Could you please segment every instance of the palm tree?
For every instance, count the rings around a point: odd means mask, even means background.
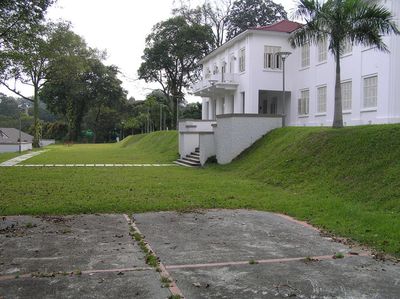
[[[339,128],[343,127],[340,65],[340,58],[346,43],[349,42],[353,45],[375,46],[378,50],[389,52],[387,46],[383,41],[382,36],[386,34],[400,34],[400,32],[395,23],[391,12],[376,0],[327,0],[321,4],[319,0],[298,0],[297,7],[293,15],[305,21],[305,25],[296,31],[290,36],[289,40],[293,48],[308,44],[306,43],[314,44],[327,39],[329,51],[333,54],[336,64],[335,101],[333,128]]]

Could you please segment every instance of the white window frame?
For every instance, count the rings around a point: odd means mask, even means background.
[[[317,87],[317,114],[326,114],[327,110],[327,85],[322,85]]]
[[[301,66],[302,68],[306,68],[310,66],[310,45],[311,44],[307,43],[303,45],[301,49]]]
[[[280,55],[277,53],[281,52],[281,47],[275,46],[264,46],[264,69],[273,70],[278,70],[282,69],[282,63]]]
[[[375,75],[371,75],[369,76],[363,77],[363,109],[375,109],[377,108],[378,96],[378,76],[376,73]]]
[[[327,60],[328,47],[327,43],[327,39],[325,38],[321,40],[320,40],[317,45],[318,53],[318,61],[319,63],[326,62]]]
[[[242,73],[246,71],[246,50],[247,49],[243,48],[239,50],[239,72]]]
[[[343,112],[348,112],[352,110],[352,89],[353,91],[352,84],[352,80],[341,81],[341,88],[342,104],[342,108]]]
[[[353,50],[353,46],[350,40],[346,39],[342,45],[342,52],[341,54],[342,56],[351,55]]]
[[[304,90],[300,90],[300,97],[298,100],[298,115],[301,116],[308,116],[309,114],[309,106],[310,94],[310,90],[308,89],[302,89]]]

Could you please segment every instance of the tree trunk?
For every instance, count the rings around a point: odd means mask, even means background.
[[[335,91],[335,100],[334,111],[333,128],[342,128],[343,126],[343,119],[342,106],[341,85],[341,76],[340,55],[340,51],[337,51],[336,58],[335,56],[336,62],[336,70]]]
[[[39,148],[40,146],[40,132],[39,113],[39,102],[38,89],[35,85],[34,90],[34,133],[33,144],[32,144],[34,148]]]

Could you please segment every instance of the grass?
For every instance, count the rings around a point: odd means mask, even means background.
[[[48,153],[37,156],[22,163],[23,164],[76,164],[85,163],[89,164],[98,163],[104,164],[111,163],[127,164],[132,163],[168,163],[176,159],[178,150],[177,143],[177,131],[170,131],[168,132],[157,132],[147,135],[143,134],[141,135],[129,136],[119,143],[109,144],[75,144],[70,146],[66,145],[53,145],[45,148],[50,150]]]
[[[10,153],[0,153],[0,163],[1,163],[8,160],[16,157],[20,155],[18,152],[14,153],[14,152]]]
[[[189,169],[180,167],[152,168],[0,168],[0,215],[20,214],[60,214],[126,212],[139,212],[169,210],[187,211],[202,208],[244,208],[284,213],[309,222],[334,234],[350,238],[385,252],[400,256],[400,175],[400,125],[355,127],[336,130],[325,128],[286,128],[277,130],[269,134],[244,153],[234,162],[225,166],[211,165],[203,169]],[[29,164],[41,157],[41,163],[57,163],[78,157],[73,163],[91,163],[92,155],[96,155],[96,159],[130,159],[140,162],[136,154],[149,161],[155,157],[160,161],[170,162],[173,158],[177,135],[173,132],[140,135],[111,146],[112,150],[103,152],[103,145],[79,152],[77,144],[67,149],[60,147],[31,159]]]

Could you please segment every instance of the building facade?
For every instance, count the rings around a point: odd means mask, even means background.
[[[226,43],[201,60],[203,71],[202,80],[193,86],[193,94],[202,97],[202,120],[207,121],[215,121],[214,128],[218,127],[218,118],[241,114],[256,116],[282,117],[284,125],[295,126],[331,126],[333,122],[335,79],[335,63],[333,55],[328,51],[328,42],[321,42],[317,45],[307,45],[294,49],[289,45],[288,39],[291,33],[302,25],[286,20],[273,25],[247,30]],[[385,43],[389,46],[390,53],[378,51],[375,47],[353,46],[349,43],[345,45],[344,53],[341,58],[341,76],[344,126],[375,124],[400,123],[400,36],[384,36]],[[398,24],[400,13],[400,0],[381,0],[393,13]],[[285,96],[283,96],[283,64],[278,52],[292,52],[285,62]]]
[[[218,115],[234,113],[269,114],[286,114],[286,124],[295,126],[304,125],[317,126],[321,125],[330,126],[333,120],[335,76],[335,65],[334,58],[328,51],[326,42],[294,49],[288,44],[288,36],[299,27],[297,23],[282,21],[280,23],[247,31],[220,47],[201,61],[203,68],[203,80],[194,86],[194,94],[202,97],[203,107],[202,119],[213,120]],[[400,36],[387,36],[383,38],[389,47],[390,53],[381,52],[372,47],[346,45],[344,54],[341,59],[342,97],[343,101],[343,115],[345,125],[379,124],[400,122]],[[293,52],[286,60],[286,98],[284,104],[282,94],[282,63],[276,53],[282,51]],[[400,1],[385,1],[399,22],[400,10]]]

